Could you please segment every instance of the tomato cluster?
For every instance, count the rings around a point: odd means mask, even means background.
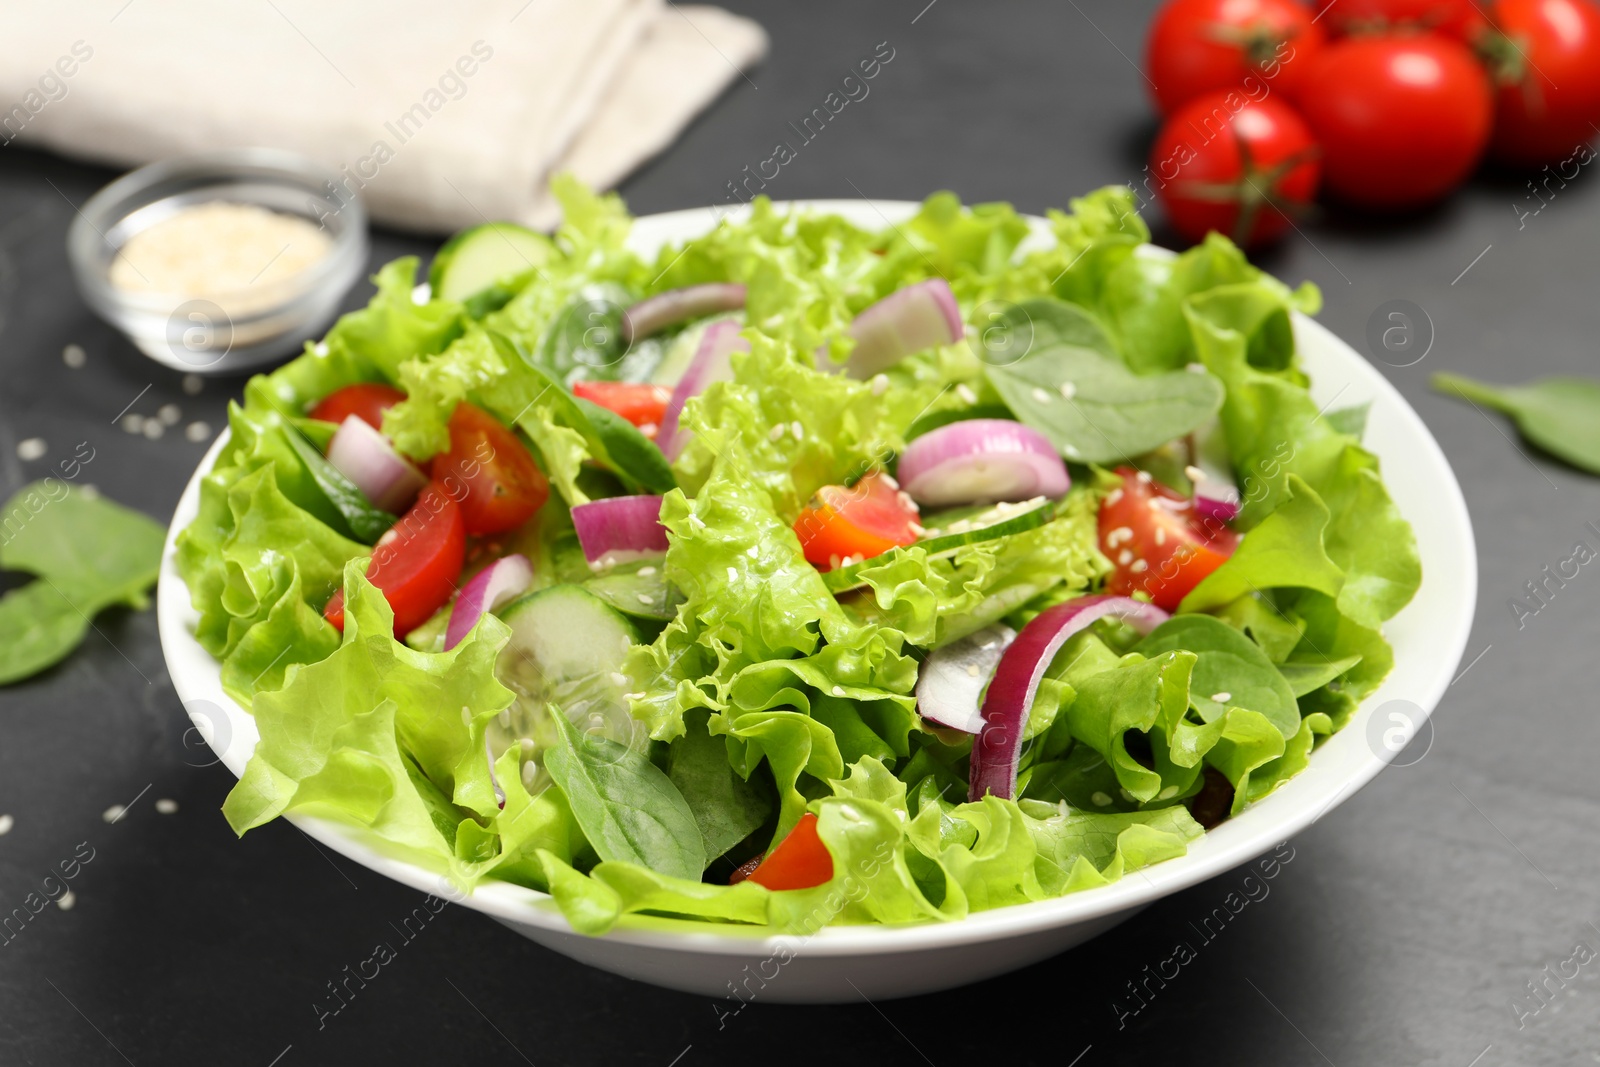
[[[1320,191],[1356,207],[1391,211],[1422,206],[1446,196],[1472,173],[1486,153],[1502,165],[1529,168],[1593,158],[1588,145],[1600,122],[1600,3],[1591,0],[1320,0],[1315,6],[1295,0],[1169,0],[1156,16],[1147,40],[1146,71],[1165,121],[1152,148],[1145,185],[1161,199],[1176,230],[1195,241],[1215,229],[1248,246],[1281,237]]]

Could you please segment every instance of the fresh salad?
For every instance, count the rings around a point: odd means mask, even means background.
[[[1218,235],[1176,258],[1153,250],[1126,188],[1093,192],[1038,233],[1010,207],[932,195],[911,220],[879,229],[757,201],[748,215],[646,258],[627,249],[631,220],[619,200],[561,181],[565,223],[553,239],[504,223],[467,230],[441,249],[423,285],[411,257],[382,268],[375,297],[290,364],[248,383],[176,557],[226,689],[255,715],[261,740],[223,811],[238,833],[296,811],[361,825],[390,852],[439,871],[461,889],[492,877],[550,892],[575,929],[599,934],[630,913],[792,928],[937,920],[1096,887],[1163,860],[1300,771],[1393,665],[1380,626],[1412,598],[1421,577],[1416,545],[1361,441],[1365,409],[1318,410],[1296,358],[1291,312],[1318,310],[1315,288],[1287,289]]]

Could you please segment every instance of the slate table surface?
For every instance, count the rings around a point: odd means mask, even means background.
[[[72,910],[49,907],[0,949],[0,1065],[538,1064],[877,1063],[1424,1065],[1450,1067],[1600,1063],[1600,960],[1574,965],[1600,949],[1600,661],[1596,615],[1600,568],[1586,567],[1535,615],[1518,618],[1508,602],[1582,540],[1599,547],[1600,483],[1521,446],[1499,420],[1428,391],[1428,375],[1443,369],[1499,380],[1597,372],[1600,179],[1586,172],[1535,201],[1521,176],[1482,176],[1443,207],[1390,222],[1325,215],[1261,260],[1283,278],[1322,286],[1325,324],[1363,350],[1370,318],[1389,300],[1411,300],[1432,321],[1432,346],[1418,364],[1377,363],[1420,413],[1452,461],[1476,525],[1482,588],[1463,673],[1438,706],[1433,730],[1362,792],[1290,843],[1294,857],[1212,942],[1200,942],[1191,927],[1241,884],[1241,870],[1168,898],[1090,944],[1020,972],[957,991],[898,1001],[798,1008],[754,1003],[730,1018],[712,1001],[633,983],[566,961],[467,909],[448,907],[339,1013],[320,1020],[315,1004],[419,902],[417,893],[322,850],[281,821],[236,840],[217,811],[232,775],[200,758],[164,667],[153,612],[111,612],[65,664],[0,692],[0,808],[14,823],[0,842],[0,911],[9,911],[86,843],[95,857],[79,871]],[[726,183],[754,167],[882,41],[894,52],[875,80],[767,183],[774,198],[918,198],[937,188],[1038,212],[1101,184],[1139,181],[1154,122],[1137,66],[1152,1],[789,3],[736,0],[772,32],[772,54],[621,190],[637,214],[729,202]],[[13,147],[0,148],[0,481],[6,496],[85,440],[97,451],[84,480],[165,522],[204,448],[177,431],[197,419],[219,428],[242,380],[208,381],[196,396],[89,313],[70,280],[63,239],[75,208],[114,173]],[[1183,940],[1197,956],[1131,1014],[1124,987],[1170,957]],[[181,407],[180,425],[157,440],[127,434],[112,421],[125,408],[148,416],[167,403]],[[436,248],[436,240],[378,230],[370,265]],[[37,436],[49,445],[43,460],[20,460],[16,444]],[[67,344],[85,349],[81,369],[63,363]],[[113,803],[130,807],[114,826],[102,817]]]

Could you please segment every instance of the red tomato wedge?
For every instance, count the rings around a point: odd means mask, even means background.
[[[1100,549],[1116,566],[1106,585],[1109,592],[1119,595],[1146,592],[1157,607],[1174,612],[1185,596],[1232,555],[1239,538],[1230,528],[1217,524],[1202,527],[1190,499],[1152,481],[1147,474],[1119,466],[1117,471],[1124,483],[1102,501],[1098,521]]]
[[[630,422],[652,439],[663,419],[673,391],[665,386],[647,384],[603,381],[577,381],[572,386],[573,395],[592,402],[611,411]]]
[[[822,885],[833,879],[833,859],[817,833],[818,817],[808,812],[773,850],[747,873],[742,875],[746,867],[741,867],[730,880],[730,884],[746,879],[772,890],[803,889]]]
[[[397,640],[428,619],[453,595],[464,563],[465,533],[461,507],[437,483],[430,483],[405,515],[378,540],[366,572],[367,579],[383,593],[394,613],[394,634]],[[323,616],[339,630],[344,628],[344,591],[339,589],[325,607]]]
[[[407,398],[405,393],[393,387],[377,383],[360,383],[339,389],[322,399],[310,412],[311,418],[341,424],[349,415],[355,415],[374,428],[381,430],[383,415],[391,407]]]
[[[811,505],[802,511],[793,525],[807,560],[825,571],[840,566],[843,560],[875,557],[894,547],[912,544],[920,537],[919,513],[914,503],[887,475],[877,472],[865,476],[852,486],[828,486],[818,491]]]
[[[514,434],[490,414],[465,401],[457,406],[449,421],[451,448],[433,458],[431,470],[434,481],[459,503],[466,533],[474,536],[498,533],[520,526],[534,516],[549,497],[549,483],[528,450]]]

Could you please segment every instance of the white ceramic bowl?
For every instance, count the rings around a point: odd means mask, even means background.
[[[1419,595],[1385,630],[1395,649],[1395,670],[1346,727],[1317,750],[1308,769],[1265,800],[1205,835],[1188,853],[1107,886],[1055,899],[978,913],[958,922],[905,927],[827,926],[808,939],[773,936],[763,930],[632,915],[604,937],[586,937],[571,930],[547,895],[514,885],[490,881],[459,901],[555,951],[613,973],[688,992],[727,997],[737,984],[764,1001],[816,1003],[905,996],[959,986],[1033,963],[1096,936],[1158,899],[1247,863],[1302,830],[1366,784],[1393,756],[1394,729],[1419,729],[1449,684],[1464,649],[1474,612],[1477,584],[1475,548],[1468,514],[1450,465],[1418,416],[1378,371],[1324,327],[1301,316],[1295,323],[1301,354],[1321,405],[1372,403],[1364,442],[1381,458],[1387,486],[1420,542],[1424,579]],[[189,592],[173,567],[173,538],[196,514],[200,476],[209,470],[225,438],[217,440],[186,488],[170,526],[158,596],[160,632],[170,675],[199,732],[231,771],[241,774],[258,737],[253,719],[221,690],[218,664],[195,642]],[[342,855],[421,891],[441,893],[437,874],[381,853],[357,828],[293,815],[299,828]],[[642,217],[635,226],[631,244],[650,256],[665,242],[690,239],[711,229],[717,218],[709,209]],[[801,204],[875,227],[906,219],[917,206],[906,202],[837,201]]]

